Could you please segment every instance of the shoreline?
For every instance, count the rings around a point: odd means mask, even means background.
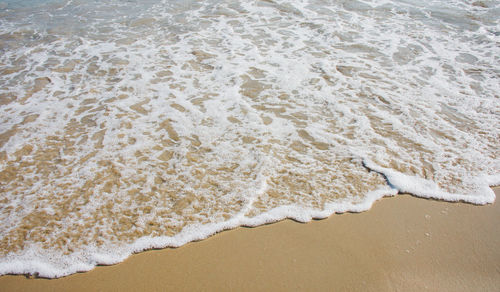
[[[312,221],[304,224],[288,220],[252,228],[242,227],[220,233],[198,242],[192,242],[180,247],[146,251],[133,255],[123,262],[112,266],[100,266],[88,272],[75,274],[57,279],[28,278],[22,275],[6,275],[0,277],[0,291],[70,291],[203,290],[259,290],[322,289],[392,291],[404,290],[409,291],[494,291],[500,289],[500,231],[497,225],[500,220],[500,206],[498,202],[483,206],[418,198],[408,195],[399,195],[376,201],[370,210],[359,213],[335,214],[326,219]],[[500,197],[500,188],[495,187],[495,195]]]

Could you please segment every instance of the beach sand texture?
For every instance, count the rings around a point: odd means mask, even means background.
[[[224,232],[205,240],[188,244],[179,248],[149,251],[138,254],[117,265],[98,267],[92,271],[52,280],[27,278],[23,276],[4,276],[0,278],[0,291],[229,291],[335,290],[340,291],[498,291],[500,287],[500,234],[500,207],[498,203],[482,206],[422,199],[406,195],[379,200],[370,211],[361,213],[336,215],[324,220],[318,220],[303,224],[288,220],[255,228],[241,228]],[[496,196],[500,195],[500,188],[495,188]]]

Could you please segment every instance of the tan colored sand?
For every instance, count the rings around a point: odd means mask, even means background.
[[[500,204],[478,206],[421,199],[405,195],[379,201],[370,211],[358,214],[335,215],[326,220],[320,220],[305,224],[287,221],[256,228],[242,228],[222,233],[203,241],[189,244],[179,248],[145,252],[131,257],[123,263],[113,266],[99,267],[91,271],[56,280],[38,279],[28,279],[23,276],[0,276],[0,291],[184,291],[202,290],[217,291],[224,290],[247,291],[264,290],[271,291],[282,290],[389,291],[500,291]],[[496,195],[500,196],[500,189],[496,189]]]

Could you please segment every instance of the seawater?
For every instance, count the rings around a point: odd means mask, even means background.
[[[47,277],[59,277],[91,269],[98,264],[113,264],[145,249],[179,246],[237,226],[254,226],[289,218],[304,222],[339,212],[367,210],[376,199],[404,192],[423,197],[480,204],[492,203],[495,197],[489,186],[500,183],[500,7],[499,1],[436,0],[432,1],[354,1],[298,0],[292,1],[58,0],[50,1],[0,1],[0,274],[27,273]]]

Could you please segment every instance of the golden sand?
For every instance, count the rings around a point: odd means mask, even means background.
[[[200,242],[191,243],[179,248],[149,251],[134,255],[124,262],[113,266],[99,267],[89,272],[53,280],[27,278],[23,276],[0,276],[0,291],[189,291],[206,290],[210,291],[231,290],[240,291],[315,290],[360,291],[500,291],[500,204],[477,206],[461,203],[452,203],[416,198],[406,195],[380,200],[369,211],[357,214],[332,215],[329,219],[302,224],[288,220],[255,228],[240,228],[222,233]],[[494,191],[500,196],[500,188]]]

